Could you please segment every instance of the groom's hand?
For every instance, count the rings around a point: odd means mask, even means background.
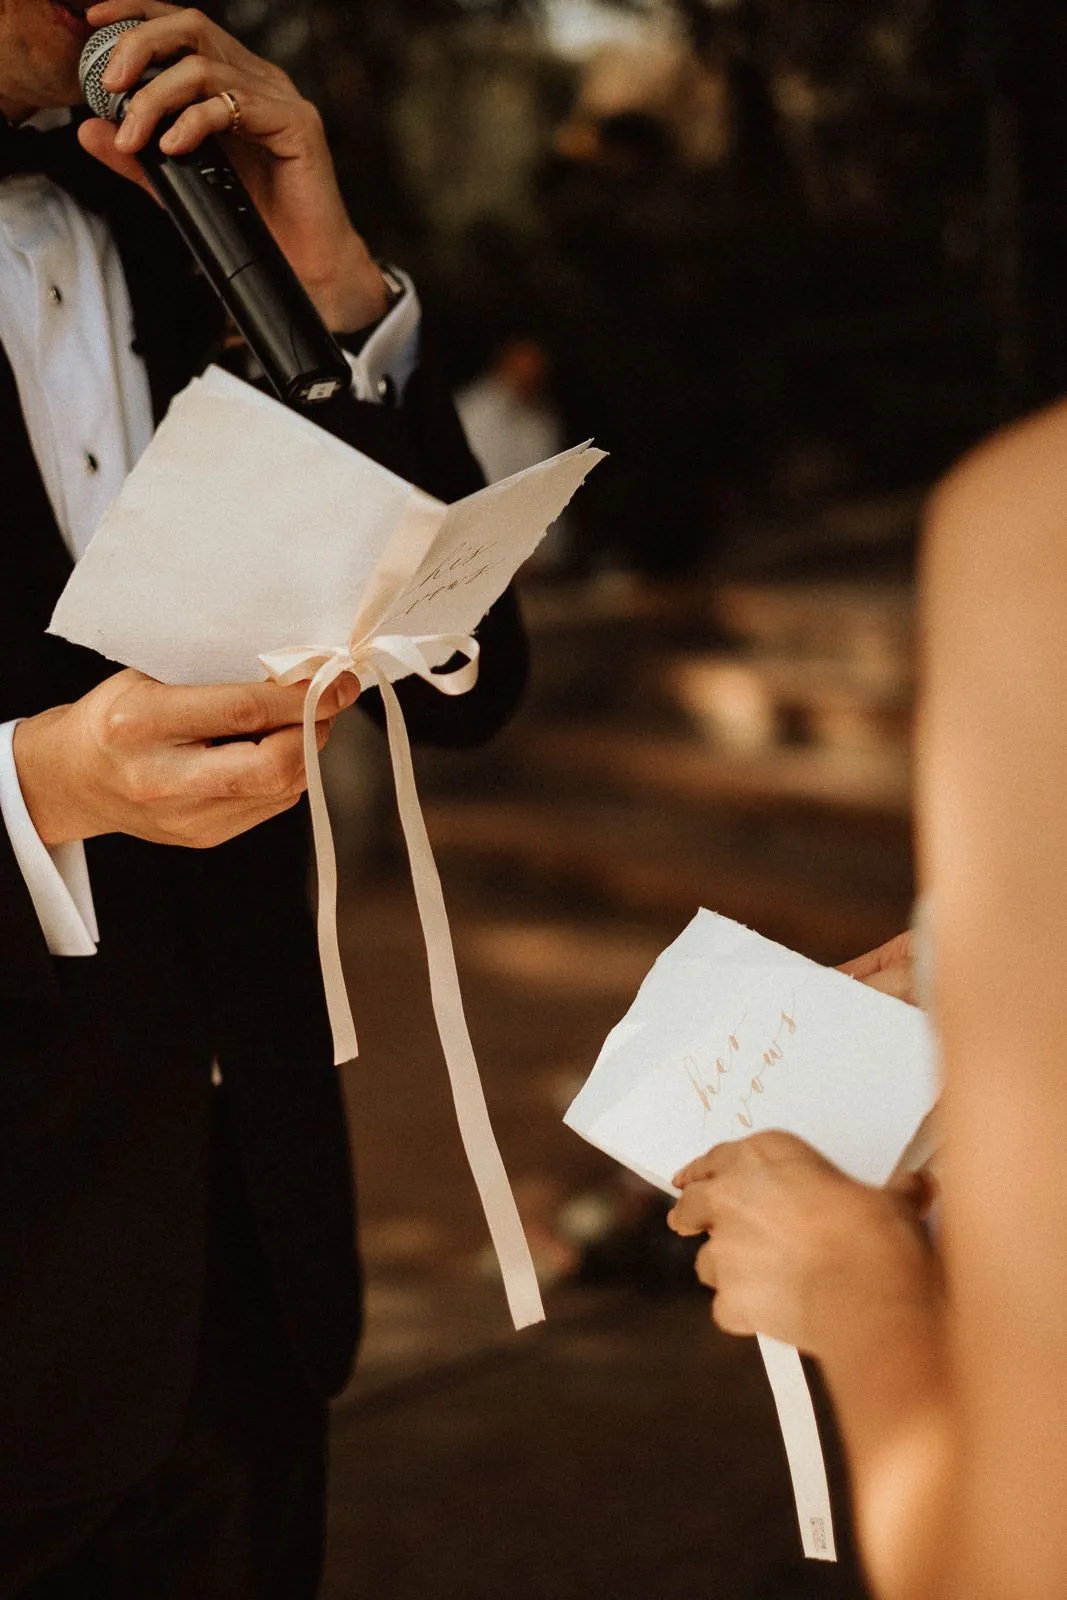
[[[307,685],[284,687],[271,683],[205,687],[167,687],[130,669],[108,679],[80,700],[21,722],[15,731],[14,752],[19,781],[29,814],[43,843],[51,845],[117,832],[159,843],[205,849],[223,842],[295,805],[306,787],[301,722]],[[346,675],[325,692],[318,707],[318,745],[324,747],[336,715],[359,696],[358,680]]]
[[[150,65],[165,69],[133,94],[121,129],[95,118],[83,124],[79,136],[85,149],[119,173],[149,188],[137,157],[164,118],[176,118],[161,144],[168,156],[193,152],[210,133],[221,136],[227,154],[247,186],[256,205],[325,321],[336,331],[354,333],[384,315],[389,303],[383,276],[350,219],[339,190],[321,116],[281,69],[252,53],[195,7],[169,4],[161,0],[103,0],[85,13],[93,28],[132,18],[142,24],[124,33],[115,44],[102,83],[112,93],[134,89]],[[241,111],[237,129],[225,94]]]

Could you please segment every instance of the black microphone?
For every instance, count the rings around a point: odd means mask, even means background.
[[[282,401],[297,409],[315,407],[351,390],[351,370],[342,350],[329,331],[258,212],[246,188],[213,136],[190,154],[169,156],[159,149],[159,137],[171,123],[159,127],[137,156],[155,191]],[[116,41],[127,30],[141,25],[134,19],[110,24],[94,32],[84,47],[79,68],[80,85],[91,111],[110,122],[121,123],[135,89],[112,95],[101,82]],[[150,68],[141,84],[165,70],[168,63]]]

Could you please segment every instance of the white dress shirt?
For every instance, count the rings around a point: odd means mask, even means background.
[[[144,361],[132,351],[132,310],[119,256],[106,224],[47,179],[32,174],[0,181],[0,338],[14,375],[30,440],[63,540],[75,562],[81,557],[103,515],[152,436],[154,423]],[[37,836],[23,800],[11,746],[17,721],[0,725],[0,814],[52,955],[94,955],[99,938],[83,844],[76,842],[48,849]],[[407,293],[373,333],[358,357],[349,356],[357,398],[377,402],[389,389],[401,395],[417,359],[420,310],[413,286],[404,278]],[[45,112],[31,120],[44,129],[66,121],[67,112]]]

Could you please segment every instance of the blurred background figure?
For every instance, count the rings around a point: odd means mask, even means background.
[[[479,756],[420,755],[418,772],[492,1111],[550,1293],[547,1333],[514,1342],[485,1266],[482,1226],[452,1130],[381,742],[354,717],[330,747],[335,816],[346,865],[341,927],[364,1055],[348,1073],[370,1279],[370,1332],[361,1373],[336,1417],[337,1485],[329,1600],[405,1600],[432,1585],[440,1600],[582,1600],[590,1593],[645,1600],[684,1590],[736,1599],[864,1595],[847,1543],[839,1568],[802,1568],[774,1418],[753,1352],[718,1339],[659,1220],[659,1204],[566,1133],[558,1119],[658,953],[702,902],[826,963],[854,958],[907,926],[913,893],[910,808],[915,526],[928,488],[973,441],[1067,388],[1067,206],[1067,15],[1050,0],[870,0],[861,6],[790,0],[217,0],[231,26],[286,67],[325,111],[354,217],[378,253],[410,269],[489,473],[592,436],[612,455],[569,509],[564,546],[524,583],[535,673],[525,712]],[[675,1440],[704,1442],[701,1526],[677,1517]],[[396,1185],[398,1159],[420,1171],[417,1206]]]
[[[535,337],[518,335],[505,339],[494,352],[484,373],[457,393],[457,408],[470,444],[489,482],[499,481],[557,454],[565,445],[562,421],[550,397],[551,363],[547,351]],[[530,561],[529,574],[541,576],[562,570],[567,560],[566,517],[558,521]]]
[[[542,346],[533,338],[516,337],[500,345],[483,375],[461,390],[456,401],[467,436],[489,482],[496,482],[550,457],[561,449],[562,431],[560,420],[547,398],[550,371],[548,358]]]

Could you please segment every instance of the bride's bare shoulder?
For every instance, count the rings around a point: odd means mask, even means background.
[[[925,559],[927,581],[936,583],[949,562],[954,581],[966,587],[1009,584],[1020,594],[1067,573],[1067,399],[1001,430],[969,452],[947,475],[931,494],[926,514]]]

